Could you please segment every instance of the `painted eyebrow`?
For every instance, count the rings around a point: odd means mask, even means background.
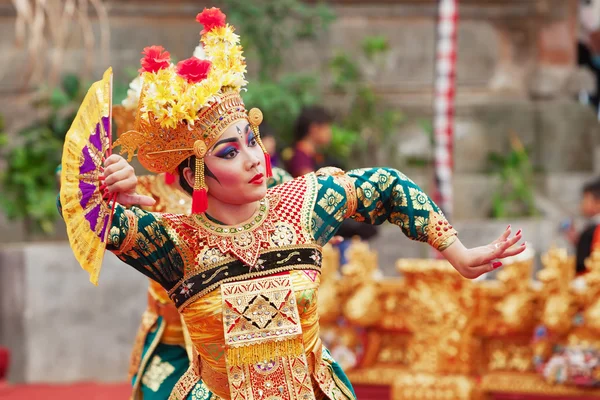
[[[234,143],[238,142],[238,139],[234,137],[235,138],[229,138],[218,141],[213,147],[214,148],[215,148],[220,145],[226,143]]]

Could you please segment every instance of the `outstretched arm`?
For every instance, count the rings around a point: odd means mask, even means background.
[[[326,243],[336,231],[345,218],[352,218],[358,221],[374,224],[381,224],[386,220],[399,226],[404,234],[411,239],[428,243],[435,248],[464,276],[472,279],[501,265],[496,259],[518,254],[524,250],[526,246],[511,247],[521,239],[521,232],[511,239],[509,229],[497,240],[485,246],[468,249],[458,240],[457,233],[448,222],[438,207],[413,181],[397,170],[385,168],[356,169],[345,174],[342,170],[328,169],[318,172],[318,192],[313,213],[313,236],[318,243]]]

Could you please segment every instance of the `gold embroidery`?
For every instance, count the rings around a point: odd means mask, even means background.
[[[144,373],[148,364],[150,358],[154,352],[159,343],[163,333],[165,329],[165,323],[160,323],[155,336],[149,347],[140,363],[139,369],[140,373]],[[140,388],[141,380],[137,379],[133,387],[133,397],[135,398]]]
[[[404,187],[400,184],[396,184],[392,190],[392,199],[394,204],[401,207],[406,207],[407,205],[407,197],[404,191]]]
[[[271,236],[271,244],[277,247],[288,246],[293,244],[297,242],[297,236],[294,228],[292,224],[286,222],[280,221],[275,224],[276,227],[274,231]]]
[[[245,222],[236,226],[228,226],[215,224],[206,218],[204,214],[200,214],[195,216],[199,229],[199,235],[200,239],[206,239],[206,243],[208,247],[217,247],[222,253],[226,254],[230,253],[249,266],[254,266],[258,258],[262,248],[269,243],[270,234],[275,230],[274,219],[275,213],[269,212],[270,207],[275,208],[279,201],[278,196],[272,196],[266,198],[260,202],[259,207],[255,215]]]
[[[118,256],[119,255],[128,253],[136,242],[135,239],[138,233],[138,227],[137,218],[134,213],[130,210],[125,210],[124,212],[128,220],[128,230],[126,236],[122,242],[118,250],[114,251],[114,254]]]
[[[366,181],[361,183],[357,190],[357,197],[362,203],[365,208],[371,207],[371,204],[379,198],[379,193],[373,185],[370,182]]]
[[[301,339],[302,331],[296,301],[290,275],[266,277],[255,281],[223,284],[221,288],[223,307],[223,322],[228,364],[230,366],[239,366],[245,364],[254,364],[274,357],[291,356],[297,356],[303,353],[303,348]]]
[[[392,177],[387,171],[380,169],[369,178],[370,181],[377,184],[379,190],[383,192],[384,191],[392,184]]]
[[[342,220],[348,218],[356,213],[358,206],[358,202],[355,184],[355,182],[353,178],[347,175],[343,175],[338,178],[338,181],[345,191],[346,197],[346,208],[344,213],[342,216]],[[335,218],[339,221],[341,219]]]
[[[345,173],[342,169],[335,167],[323,167],[318,170],[315,174],[317,175],[315,176],[330,176],[337,177],[345,175]]]
[[[317,203],[326,213],[331,215],[336,209],[343,200],[342,195],[332,188],[328,188],[326,192],[322,198]]]
[[[426,194],[419,190],[415,188],[409,187],[409,191],[413,209],[420,210],[432,211],[433,209]]]
[[[290,274],[280,276],[273,276],[257,280],[221,285],[221,292],[223,311],[223,326],[226,349],[226,363],[232,399],[245,398],[265,398],[297,400],[302,399],[315,400],[302,338],[302,332],[295,294]]]
[[[156,313],[146,310],[142,317],[142,321],[138,329],[130,359],[130,365],[128,377],[130,381],[140,372],[140,366],[145,340],[150,331],[155,325],[158,319],[158,315]]]
[[[197,365],[195,363],[191,363],[189,368],[187,370],[179,379],[172,390],[168,400],[186,400],[190,392],[194,387],[200,380],[200,377]]]
[[[175,371],[175,367],[171,364],[167,362],[163,362],[160,356],[155,355],[152,360],[142,379],[142,383],[147,387],[153,391],[157,392],[164,381]]]
[[[198,382],[194,387],[191,394],[191,400],[200,400],[215,399],[215,397],[209,397],[211,396],[211,392],[210,391],[204,382]]]
[[[433,247],[441,251],[442,251],[451,245],[456,239],[457,235],[457,231],[451,226],[443,215],[432,210],[429,214],[428,229],[427,228],[428,243]]]
[[[200,265],[207,266],[223,262],[226,258],[218,249],[214,248],[209,248],[207,247],[200,253],[198,257]]]

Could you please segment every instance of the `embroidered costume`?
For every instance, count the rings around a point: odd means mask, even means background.
[[[147,308],[142,317],[131,356],[129,376],[133,386],[132,398],[153,399],[167,399],[175,385],[189,367],[189,361],[193,356],[192,345],[177,309],[166,292],[157,282],[149,278]],[[137,193],[151,197],[155,200],[154,206],[144,208],[152,212],[180,214],[189,214],[191,210],[191,197],[175,184],[178,177],[168,174],[142,176],[138,178]],[[134,113],[141,87],[137,77],[130,85],[127,98],[123,105],[113,107],[113,117],[117,125],[117,135],[134,128]],[[273,167],[273,176],[267,182],[268,188],[293,179],[284,169]],[[207,388],[203,397],[196,396],[196,400],[213,398]],[[132,109],[129,103],[135,103]],[[200,382],[195,386],[202,387]]]
[[[182,316],[198,359],[176,385],[171,399],[197,399],[209,393],[224,399],[273,400],[356,399],[350,382],[319,339],[319,321],[317,303],[323,245],[333,236],[344,219],[350,218],[372,224],[381,224],[386,220],[399,226],[406,236],[443,250],[455,240],[456,233],[433,202],[408,178],[399,171],[383,168],[361,169],[346,173],[334,168],[323,169],[269,189],[251,218],[237,226],[223,225],[205,215],[207,190],[204,180],[204,156],[227,128],[235,123],[246,120],[260,144],[259,128],[263,116],[256,108],[247,112],[239,93],[244,84],[245,65],[238,37],[218,9],[203,11],[197,19],[205,25],[201,40],[208,60],[193,59],[182,61],[176,68],[170,65],[163,49],[149,50],[143,62],[143,84],[134,131],[123,134],[116,143],[132,155],[135,151],[141,164],[153,173],[172,172],[191,155],[195,157],[195,181],[191,215],[153,213],[134,207],[127,209],[117,204],[107,240],[107,249],[164,288]],[[265,151],[265,163],[270,176],[269,158]]]

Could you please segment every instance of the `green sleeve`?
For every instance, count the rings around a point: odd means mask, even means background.
[[[116,205],[111,228],[108,236],[107,249],[115,254],[123,261],[145,275],[161,284],[165,288],[171,287],[183,276],[183,261],[161,220],[157,215],[135,207],[127,209],[120,205]],[[57,201],[57,209],[62,218],[62,208],[59,195]]]
[[[373,224],[381,224],[386,220],[400,227],[403,233],[410,239],[425,242],[441,251],[453,243],[456,237],[456,231],[449,224],[436,204],[411,180],[401,172],[388,168],[379,168],[359,169],[344,173],[340,170],[328,168],[317,173],[317,195],[312,216],[312,231],[315,241],[320,244],[326,243],[335,233],[345,218],[352,218],[358,221]]]
[[[146,211],[137,207],[125,208],[117,204],[112,225],[109,234],[107,248],[123,261],[157,282],[166,288],[172,287],[183,275],[183,261],[176,247],[175,242],[170,236],[161,215]]]

